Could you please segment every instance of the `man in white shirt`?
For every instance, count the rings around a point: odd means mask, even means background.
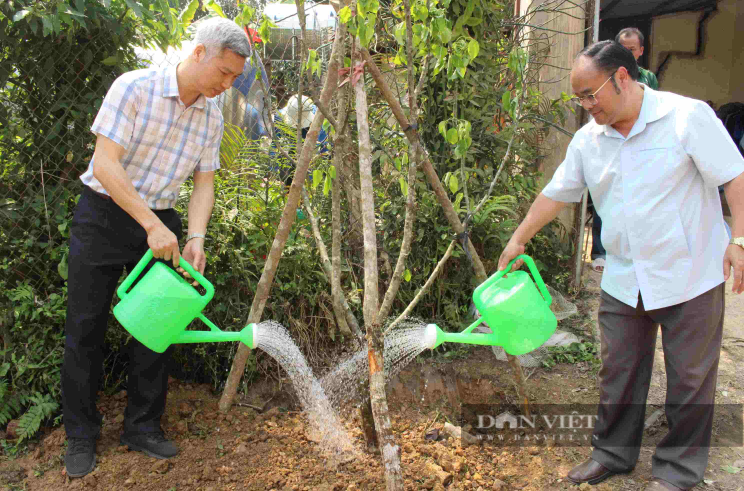
[[[714,112],[703,102],[664,92],[657,92],[638,82],[638,67],[630,51],[613,41],[602,41],[579,52],[570,75],[575,98],[594,118],[576,133],[567,150],[567,156],[511,238],[499,260],[499,270],[524,250],[525,244],[569,202],[578,202],[587,186],[603,219],[602,241],[607,253],[598,319],[601,339],[600,399],[591,458],[573,469],[567,477],[575,483],[596,484],[615,474],[632,471],[639,457],[646,401],[652,370],[658,325],[661,324],[668,381],[665,408],[670,431],[657,446],[653,459],[653,480],[646,489],[655,491],[689,489],[701,481],[707,465],[724,310],[724,282],[734,269],[734,293],[744,291],[744,161]],[[733,218],[733,238],[730,244],[724,225],[717,187],[723,183]]]

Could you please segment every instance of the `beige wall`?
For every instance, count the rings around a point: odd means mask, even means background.
[[[671,53],[671,57],[660,76],[660,89],[703,100],[712,100],[717,106],[733,100],[744,101],[744,38],[744,3],[737,0],[721,0],[718,5],[718,10],[707,19],[702,54],[695,57],[698,24],[703,12],[693,12],[667,15],[653,19],[650,40],[650,67],[655,73],[667,55]]]
[[[731,90],[731,99],[735,101],[744,102],[744,3],[739,2],[737,8],[735,26],[732,42],[733,52],[730,88]]]
[[[584,32],[585,27],[584,10],[578,7],[566,10],[566,15],[551,13],[538,13],[531,25],[542,25],[547,29],[572,34],[558,34],[546,31],[535,31],[532,35],[541,37],[547,41],[551,46],[545,62],[554,66],[544,66],[541,71],[539,90],[552,99],[560,97],[561,92],[572,93],[569,77],[570,70],[575,56],[584,46]],[[541,164],[541,169],[543,173],[543,186],[549,182],[557,168],[564,159],[570,138],[555,130],[551,130],[544,144],[550,150]],[[574,226],[575,206],[566,206],[558,217],[569,230]],[[581,125],[578,116],[573,114],[568,117],[565,129],[571,132],[577,131]],[[523,15],[529,2],[522,0],[521,5]],[[542,4],[543,0],[534,0],[530,8],[534,9],[535,4]]]

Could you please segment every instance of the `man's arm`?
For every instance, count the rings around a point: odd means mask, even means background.
[[[174,266],[178,266],[180,257],[177,237],[161,221],[138,194],[121,163],[121,159],[125,152],[125,148],[106,137],[98,135],[94,154],[93,175],[102,185],[114,201],[118,205],[138,222],[146,231],[148,238],[148,246],[152,249],[154,258],[162,258],[167,261],[172,259]]]
[[[555,218],[566,203],[553,200],[540,193],[533,203],[525,218],[512,236],[499,259],[498,270],[504,270],[510,261],[517,256],[524,253],[525,249],[525,244],[540,230],[547,224]],[[517,260],[512,269],[515,270],[522,266],[522,260]]]
[[[733,221],[732,230],[732,237],[740,237],[744,236],[744,174],[741,174],[724,185],[725,197],[731,211]],[[737,245],[730,244],[727,248],[724,257],[723,269],[725,279],[728,280],[732,266],[734,270],[734,282],[732,291],[738,294],[744,292],[744,281],[742,281],[744,274],[744,249]]]
[[[194,186],[188,208],[188,234],[196,233],[205,235],[208,223],[212,213],[214,202],[214,171],[204,172],[195,171],[193,176]],[[206,257],[203,248],[204,242],[204,238],[193,238],[187,242],[184,248],[183,253],[184,258],[197,270],[203,274],[206,263]]]

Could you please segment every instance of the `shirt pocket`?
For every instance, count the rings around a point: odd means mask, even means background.
[[[682,148],[677,146],[659,146],[659,147],[643,149],[638,151],[636,156],[640,165],[643,167],[644,172],[649,178],[654,177],[662,179],[677,172],[684,160],[682,156]]]

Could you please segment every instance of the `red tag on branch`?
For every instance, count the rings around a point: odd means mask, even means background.
[[[364,72],[364,66],[366,63],[366,61],[363,62],[358,64],[354,67],[354,69],[351,79],[352,77],[352,86],[356,85],[356,84],[361,76],[363,76]]]
[[[338,70],[338,74],[339,78],[342,78],[350,73],[351,69],[349,67],[345,67]],[[341,87],[349,81],[349,79],[347,76],[337,87]]]

